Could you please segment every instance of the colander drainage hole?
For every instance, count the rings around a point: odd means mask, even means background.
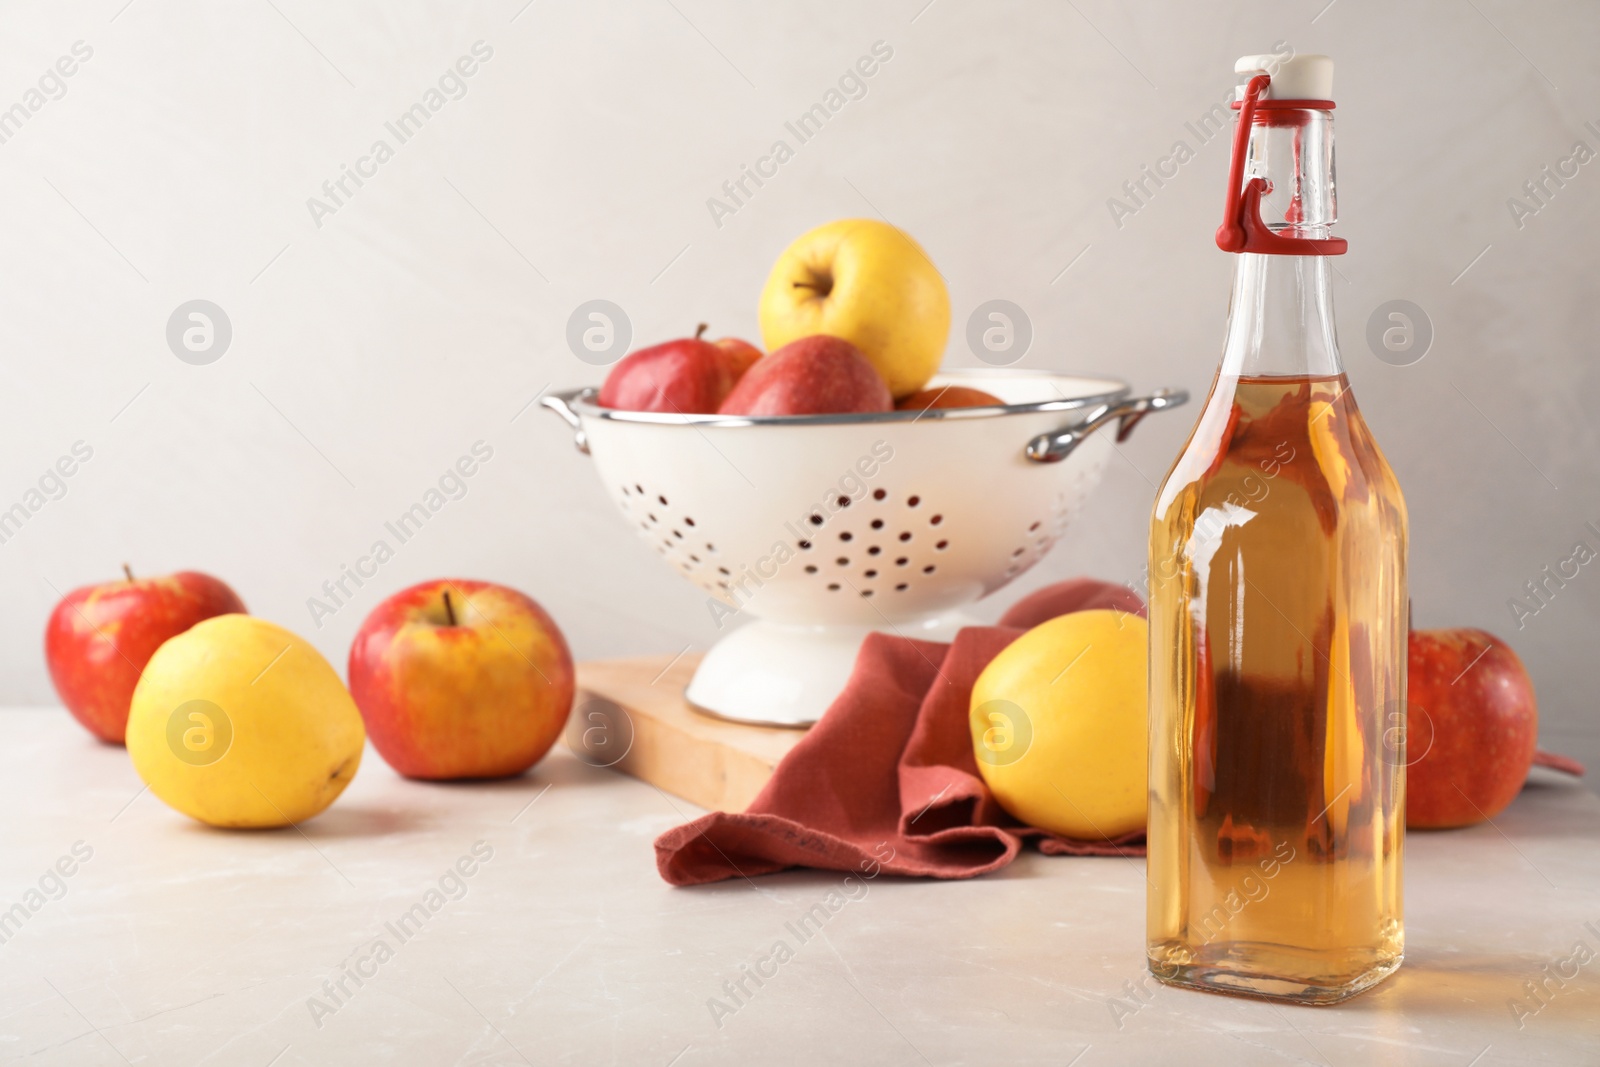
[[[1026,549],[1019,547],[1013,551],[1012,556],[1014,558],[1021,557],[1024,553]]]
[[[850,506],[853,502],[851,497],[840,495],[837,499],[837,506],[842,509]]]
[[[808,565],[804,568],[806,573],[810,574],[814,574],[818,572],[818,568],[814,565]]]
[[[658,495],[657,499],[660,504],[664,507],[668,505],[668,499],[661,495]]]
[[[901,592],[905,591],[909,588],[907,583],[899,583],[894,587],[896,591]]]
[[[719,573],[725,576],[731,576],[731,572],[725,567],[720,567],[720,565],[717,569]]]
[[[873,519],[870,525],[872,529],[882,529],[884,525],[884,520],[880,519]]]
[[[875,556],[880,554],[882,550],[877,546],[872,546],[867,549],[869,555]]]
[[[849,561],[848,557],[837,557],[836,563],[842,567],[849,567]]]
[[[916,495],[912,495],[907,500],[907,506],[914,508],[920,505],[921,501],[920,496]]]
[[[869,589],[860,591],[859,596],[862,598],[869,598],[873,596],[873,591]]]
[[[1041,523],[1038,521],[1034,521],[1029,527],[1029,532],[1034,532],[1040,529]]]
[[[634,489],[639,495],[643,495],[644,493],[642,486],[635,484]]]
[[[923,568],[923,573],[928,574],[935,573],[936,567],[930,564]]]
[[[673,536],[678,539],[682,540],[684,536],[680,530],[674,529],[671,532]]]
[[[812,543],[807,540],[802,540],[797,542],[798,547],[803,550],[808,550],[812,548]]]
[[[909,561],[908,557],[900,557],[895,560],[897,566],[903,567],[908,565]]]
[[[850,542],[853,538],[853,534],[848,531],[844,531],[839,534],[839,540],[843,542]]]
[[[902,542],[908,542],[912,539],[912,535],[909,531],[900,533],[898,539]]]
[[[936,550],[942,551],[946,549],[949,543],[948,540],[941,540],[935,543]]]
[[[830,583],[827,587],[829,591],[839,591],[841,587],[838,583]]]
[[[864,572],[864,577],[870,579],[875,578],[879,575],[876,569],[869,569]]]
[[[887,490],[880,488],[873,492],[873,498],[879,501],[884,500],[887,496]]]
[[[823,517],[819,514],[812,514],[809,519],[810,523],[815,526],[821,526],[824,521]]]
[[[935,514],[930,519],[930,525],[937,526],[941,524],[943,520],[943,516],[939,514]]]
[[[685,525],[693,528],[696,524],[692,517],[685,516],[683,520]]]

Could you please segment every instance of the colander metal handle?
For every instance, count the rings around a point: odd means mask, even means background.
[[[557,415],[574,430],[574,445],[580,453],[589,455],[590,451],[581,419],[570,403],[589,390],[585,388],[580,388],[546,395],[540,399],[540,404]]]
[[[1179,389],[1162,389],[1144,397],[1126,399],[1097,408],[1082,422],[1054,433],[1041,434],[1028,442],[1025,452],[1029,459],[1041,463],[1062,462],[1088,436],[1111,421],[1118,421],[1117,442],[1125,440],[1140,420],[1148,413],[1161,411],[1184,404],[1190,399],[1187,391]]]

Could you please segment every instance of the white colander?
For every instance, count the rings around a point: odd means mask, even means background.
[[[1143,415],[1185,403],[1188,394],[1168,389],[1134,399],[1123,382],[1010,370],[943,373],[929,386],[968,385],[1000,397],[1005,406],[806,417],[752,417],[631,412],[598,407],[593,388],[547,396],[541,402],[574,427],[578,449],[592,456],[607,491],[642,538],[706,595],[706,613],[725,634],[707,651],[685,695],[701,711],[740,722],[802,727],[815,721],[845,684],[861,638],[875,630],[946,641],[967,621],[956,610],[993,592],[1036,563],[1055,543],[1101,476],[1114,445],[1094,430],[1116,420],[1121,441]]]

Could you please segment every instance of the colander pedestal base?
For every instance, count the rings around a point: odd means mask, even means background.
[[[833,625],[796,625],[756,619],[722,638],[706,653],[684,695],[694,709],[714,717],[747,724],[803,728],[814,724],[847,684],[861,641],[875,630],[923,640],[951,641],[958,629],[974,622],[957,612],[897,623],[893,628]]]

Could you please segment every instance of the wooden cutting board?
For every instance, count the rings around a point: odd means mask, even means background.
[[[735,724],[693,711],[682,695],[698,664],[698,654],[582,662],[577,665],[578,690],[566,733],[567,744],[585,763],[613,767],[706,809],[736,812],[744,810],[770,778],[778,761],[805,735],[805,730]]]

